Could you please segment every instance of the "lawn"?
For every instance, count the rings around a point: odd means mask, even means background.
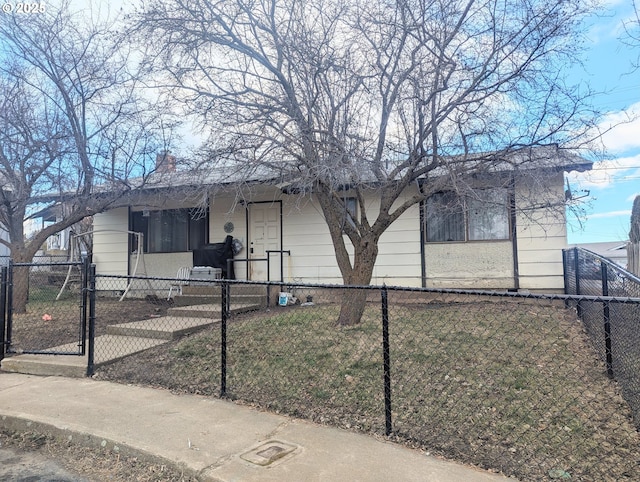
[[[417,303],[393,303],[389,312],[393,431],[391,439],[446,457],[527,480],[640,480],[640,440],[617,384],[608,378],[573,311],[551,302],[484,301],[454,298]],[[279,308],[239,317],[229,323],[227,335],[228,355],[227,396],[241,402],[315,421],[374,434],[383,434],[385,425],[380,308],[372,303],[358,326],[337,328],[334,324],[339,307],[333,304]],[[220,329],[215,328],[98,370],[100,378],[165,387],[178,391],[217,395],[220,387]]]

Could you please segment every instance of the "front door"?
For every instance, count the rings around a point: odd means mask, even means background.
[[[263,281],[268,279],[272,281],[279,280],[280,274],[280,254],[274,253],[269,255],[270,276],[267,278],[267,262],[258,260],[266,259],[268,255],[266,251],[273,250],[277,251],[281,249],[281,206],[279,202],[266,202],[264,203],[251,203],[249,206],[249,258],[257,260],[249,263],[249,279]]]

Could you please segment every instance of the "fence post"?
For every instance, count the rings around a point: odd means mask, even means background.
[[[86,356],[87,319],[89,291],[90,265],[88,257],[84,257],[82,261],[82,284],[81,291],[82,295],[81,306],[81,316],[80,337],[81,355]]]
[[[7,267],[2,267],[0,275],[0,305],[1,315],[0,347],[0,360],[4,359],[5,349],[6,318],[6,305],[7,297],[6,299],[7,279]]]
[[[95,264],[91,264],[88,269],[89,277],[89,307],[88,340],[88,351],[87,374],[88,377],[92,376],[94,372],[95,335],[95,319],[96,297],[95,291],[96,283],[96,268]]]
[[[229,286],[228,281],[223,280],[221,287],[221,352],[220,393],[220,397],[224,397],[226,395],[227,361],[227,323],[229,307]]]
[[[388,291],[385,284],[381,289],[382,326],[383,348],[384,382],[385,419],[385,435],[389,436],[392,431],[391,393],[390,355],[389,332],[388,299]]]
[[[607,375],[610,379],[614,378],[612,358],[611,328],[610,323],[610,305],[609,301],[603,301],[603,308],[604,328],[605,336],[605,351],[606,359]],[[602,294],[604,297],[609,296],[608,285],[608,271],[605,263],[601,263]]]
[[[569,273],[568,254],[567,250],[562,250],[563,272],[564,294],[569,296]],[[564,304],[565,308],[569,308],[569,300],[565,299]]]
[[[13,261],[9,259],[9,263],[7,269],[7,289],[6,293],[7,298],[6,317],[6,329],[5,350],[9,350],[11,346],[12,340],[12,327],[13,305]]]
[[[581,295],[580,282],[579,256],[578,248],[573,248],[574,254],[574,269],[575,277],[576,295]],[[580,300],[578,300],[576,304],[576,311],[578,318],[582,320],[583,312],[583,308]]]
[[[271,285],[270,281],[270,256],[268,251],[264,253],[266,254],[267,271],[267,290],[266,288],[267,294],[267,309],[270,305],[270,289]],[[280,286],[280,291],[282,291],[282,286]]]

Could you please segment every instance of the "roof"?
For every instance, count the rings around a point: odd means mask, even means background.
[[[502,153],[490,152],[443,158],[442,166],[431,171],[421,178],[436,177],[446,174],[464,164],[464,170],[468,172],[470,163],[477,163],[478,170],[487,173],[509,172],[539,170],[562,171],[584,171],[592,169],[592,162],[587,160],[571,151],[562,149],[555,145],[520,148]],[[209,169],[203,168],[170,172],[156,172],[146,179],[142,188],[147,189],[157,189],[173,187],[228,185],[243,183],[266,183],[287,185],[302,181],[302,174],[295,172],[286,163],[265,165],[252,165],[237,163],[230,163]],[[367,183],[378,182],[369,169],[358,169],[356,182]],[[354,184],[353,166],[345,168],[344,185]],[[337,176],[334,168],[331,173],[335,180]]]
[[[134,195],[138,190],[147,191],[174,189],[194,190],[204,186],[217,186],[221,187],[242,184],[271,184],[282,188],[287,186],[303,188],[305,182],[303,172],[291,170],[291,165],[286,162],[254,165],[243,163],[220,160],[215,168],[202,167],[171,171],[157,171],[147,176],[129,180],[128,185],[122,184],[123,203],[127,204],[131,199],[128,195]],[[424,180],[456,172],[457,166],[461,172],[468,172],[470,163],[477,163],[477,172],[492,173],[526,171],[539,169],[555,171],[583,171],[591,169],[593,163],[570,151],[554,145],[514,149],[500,153],[494,152],[480,153],[442,158],[441,166],[420,177]],[[370,169],[356,169],[348,165],[342,174],[337,169],[328,169],[335,183],[343,187],[359,183],[374,185],[378,182]],[[74,198],[73,193],[66,196],[54,193],[50,196],[45,194],[32,199],[36,203],[63,201]],[[112,192],[119,186],[103,185],[94,190],[95,196]],[[389,171],[393,168],[391,164]]]

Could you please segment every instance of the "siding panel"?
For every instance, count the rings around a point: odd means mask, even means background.
[[[94,236],[92,261],[96,264],[96,270],[100,274],[128,276],[128,253],[129,249],[128,220],[128,209],[125,207],[94,215],[93,221]],[[99,279],[96,288],[100,290],[125,290],[127,280]]]

